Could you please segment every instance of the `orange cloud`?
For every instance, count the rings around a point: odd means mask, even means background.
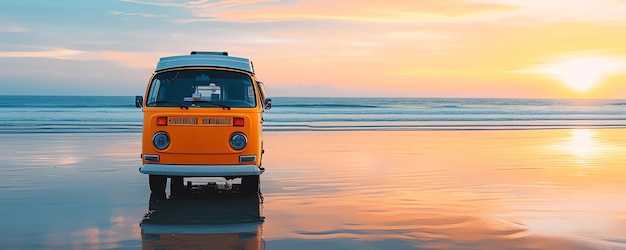
[[[520,18],[524,18],[535,21],[539,20],[557,22],[569,21],[574,22],[588,22],[605,21],[626,20],[626,2],[619,0],[596,0],[592,1],[584,0],[550,1],[505,0],[482,0],[486,3],[508,5],[519,9],[510,15],[513,17]]]

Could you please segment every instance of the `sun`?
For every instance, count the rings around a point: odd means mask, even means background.
[[[620,58],[605,56],[597,56],[593,57],[582,57],[574,58],[570,57],[564,58],[559,58],[549,63],[543,64],[533,69],[527,70],[525,72],[543,75],[549,78],[553,79],[566,86],[572,90],[581,93],[586,92],[596,87],[601,84],[610,76],[622,73],[626,73],[626,61]]]

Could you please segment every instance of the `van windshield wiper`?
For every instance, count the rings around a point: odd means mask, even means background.
[[[158,100],[156,101],[152,101],[154,102],[147,103],[147,105],[163,103],[173,104],[176,105],[182,109],[182,108],[187,109],[190,107],[182,103],[172,101],[162,100]]]
[[[192,101],[195,102],[207,103],[217,106],[222,107],[224,109],[230,110],[231,108],[231,107],[226,105],[214,102],[204,100],[200,100],[198,101]]]

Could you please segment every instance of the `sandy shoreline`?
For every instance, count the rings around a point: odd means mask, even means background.
[[[626,248],[626,197],[621,190],[625,190],[626,129],[563,129],[553,130],[436,131],[266,132],[264,164],[267,170],[261,178],[264,201],[262,214],[266,217],[261,236],[268,249],[284,249],[302,244],[315,248],[314,243],[351,249],[375,246],[403,249],[420,248],[560,248],[601,249],[607,247]],[[139,223],[148,207],[147,177],[138,173],[141,135],[137,133],[107,134],[2,134],[0,150],[4,173],[0,189],[0,233],[6,236],[0,242],[0,248],[133,248],[142,245]]]

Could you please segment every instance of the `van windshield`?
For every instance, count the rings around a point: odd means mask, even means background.
[[[156,107],[178,107],[185,106],[189,107],[228,108],[232,107],[241,108],[251,108],[256,106],[256,97],[251,77],[247,74],[223,70],[199,69],[180,69],[182,70],[169,71],[156,74],[153,78],[147,98],[147,106]]]

